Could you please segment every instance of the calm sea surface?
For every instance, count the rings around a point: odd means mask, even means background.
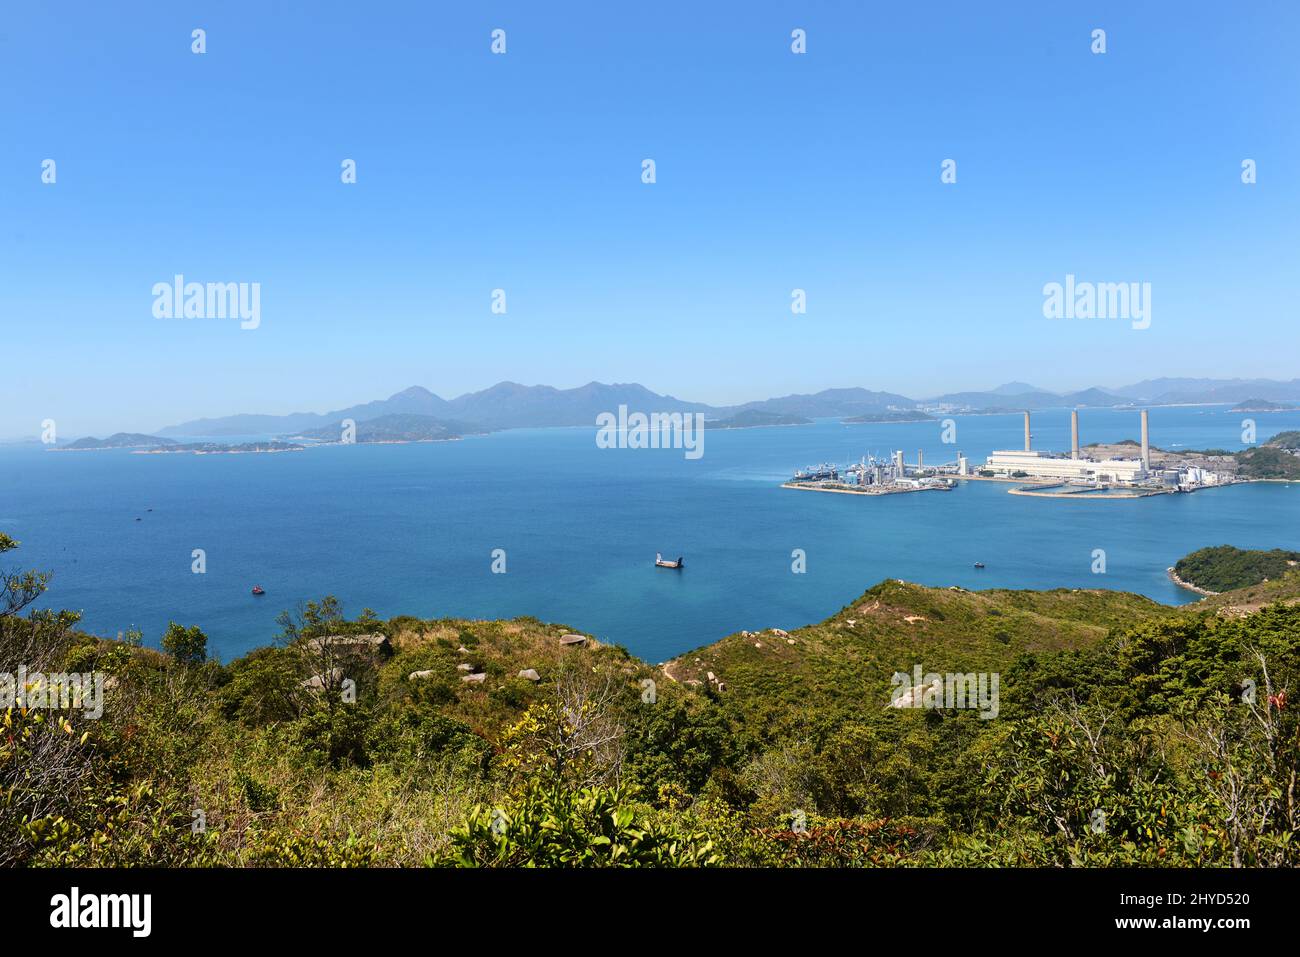
[[[574,626],[656,662],[743,628],[795,627],[825,618],[885,577],[973,588],[1105,587],[1139,592],[1170,604],[1193,597],[1169,584],[1164,570],[1184,553],[1208,544],[1300,548],[1300,485],[1256,484],[1127,502],[1068,501],[1010,496],[1005,484],[970,482],[951,491],[865,498],[779,489],[796,467],[905,449],[910,462],[922,448],[927,463],[951,461],[959,448],[977,462],[992,449],[1019,447],[1020,415],[958,417],[957,444],[943,445],[938,422],[847,426],[831,419],[802,427],[707,432],[702,459],[686,460],[681,450],[600,450],[591,428],[512,431],[450,443],[325,447],[272,455],[140,455],[125,451],[49,452],[35,446],[0,446],[0,529],[24,543],[6,565],[52,571],[48,605],[84,611],[84,627],[107,636],[136,625],[154,645],[170,618],[203,627],[213,651],[226,661],[274,638],[278,611],[330,593],[340,597],[348,613],[489,618],[529,615]],[[1219,406],[1152,409],[1152,443],[1167,448],[1241,448],[1242,415]],[[1137,438],[1137,412],[1082,411],[1083,442]],[[1035,447],[1068,449],[1068,410],[1034,414]],[[1300,412],[1253,414],[1261,441],[1283,429],[1300,429]],[[655,552],[687,559],[681,573],[654,569]],[[1092,550],[1106,549],[1107,574],[1092,575]],[[207,574],[191,573],[191,551],[206,550]],[[507,574],[491,573],[491,552],[506,550]],[[790,572],[794,548],[807,553],[807,574]],[[253,583],[267,589],[261,599],[249,595]]]

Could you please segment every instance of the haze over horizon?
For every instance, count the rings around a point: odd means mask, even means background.
[[[720,410],[775,401],[779,411],[791,411],[786,406],[799,404],[778,401],[803,396],[817,396],[827,392],[863,390],[874,393],[892,394],[922,402],[972,395],[991,397],[1006,396],[1006,403],[999,401],[995,405],[1019,408],[1015,400],[1039,394],[1057,395],[1071,404],[1095,405],[1091,397],[1082,395],[1096,389],[1131,402],[1151,402],[1157,404],[1175,394],[1174,404],[1215,404],[1259,399],[1265,401],[1276,400],[1281,391],[1284,403],[1300,403],[1300,376],[1288,380],[1220,379],[1157,376],[1142,382],[1072,388],[1054,388],[1018,381],[971,389],[948,389],[939,394],[902,393],[865,386],[832,385],[806,393],[756,394],[739,402],[711,403],[690,394],[669,394],[640,383],[615,383],[592,380],[573,386],[555,386],[550,383],[519,383],[503,380],[466,393],[442,394],[418,383],[380,394],[312,409],[290,403],[288,407],[269,409],[234,408],[183,420],[174,417],[150,427],[112,425],[99,431],[106,435],[117,433],[161,434],[190,434],[177,426],[202,421],[222,422],[244,416],[324,416],[360,407],[380,405],[421,391],[444,401],[485,397],[507,386],[518,386],[521,390],[552,389],[560,393],[575,392],[594,385],[611,392],[624,388],[641,389],[689,404],[706,405]],[[527,427],[520,424],[501,425],[480,419],[475,413],[435,412],[416,413],[447,421],[486,425],[493,429]],[[1223,398],[1187,400],[1177,394],[1181,383],[1187,383],[1183,391],[1198,392],[1195,384],[1212,383],[1214,388],[1231,387]],[[280,429],[223,430],[216,433],[194,433],[200,435],[275,433],[295,431],[299,426],[287,425]],[[0,435],[0,442],[33,441],[36,433],[21,435]],[[59,425],[59,441],[64,442],[90,433],[65,430]],[[652,412],[650,405],[643,408],[631,399],[633,409]],[[369,412],[367,419],[389,412],[385,409]],[[1052,405],[1034,405],[1041,410]],[[610,398],[611,410],[617,400]],[[1134,390],[1146,386],[1140,393]]]
[[[633,383],[686,400],[723,405],[856,386],[922,398],[1020,380],[1057,393],[1168,376],[1294,379],[1299,352],[1293,288],[1300,215],[1293,42],[1300,12],[1284,2],[1229,9],[1109,4],[1087,13],[1018,2],[1002,11],[817,10],[760,2],[743,18],[682,3],[586,16],[509,2],[485,11],[389,11],[321,3],[310,15],[243,2],[194,11],[152,0],[130,9],[15,7],[0,30],[0,82],[9,93],[0,174],[0,267],[7,388],[0,406],[0,439],[35,435],[50,417],[65,437],[155,429],[204,416],[334,410],[420,385],[447,399],[506,380],[569,389],[591,381]],[[1044,319],[1042,286],[1070,275],[1085,281],[1151,283],[1152,322]],[[261,322],[155,319],[151,287],[178,274],[197,282],[260,282]],[[791,29],[807,30],[808,53],[791,54]],[[791,290],[807,290],[807,315],[791,314]],[[508,53],[490,53],[494,28],[507,30]],[[1091,53],[1091,30],[1107,30],[1107,53]],[[191,30],[206,29],[207,53],[191,53]],[[957,160],[957,183],[940,183],[941,162]],[[341,161],[357,161],[357,183],[340,182]],[[1258,183],[1242,184],[1241,162],[1258,163]],[[57,183],[40,181],[45,158],[57,160]],[[505,316],[489,309],[496,288],[508,294]],[[657,182],[640,181],[644,158],[655,159]]]

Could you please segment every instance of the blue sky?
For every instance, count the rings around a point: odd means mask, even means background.
[[[172,2],[11,4],[0,22],[0,331],[0,437],[37,434],[42,418],[56,418],[63,436],[154,428],[201,415],[334,409],[419,384],[448,397],[505,379],[570,387],[592,380],[637,382],[681,397],[723,403],[852,384],[919,396],[1021,379],[1050,388],[1121,384],[1156,375],[1300,376],[1295,287],[1300,233],[1299,8],[1293,3],[1009,3],[861,4],[844,2],[609,5],[515,4]],[[1152,283],[1152,325],[1044,319],[1042,286],[1070,273],[1082,279]],[[262,325],[154,319],[151,286],[179,272],[191,280],[260,282]],[[807,289],[808,315],[790,314],[791,289]],[[508,314],[490,313],[491,289],[506,289]],[[1240,183],[1242,159],[1258,161],[1258,184]],[[791,54],[790,31],[807,30],[808,54]],[[357,160],[358,184],[340,183],[342,159]],[[507,55],[489,52],[492,29],[506,29]],[[943,159],[957,160],[957,184],[939,182]],[[41,161],[57,160],[57,184],[41,184]],[[1090,32],[1106,29],[1108,52],[1092,55]],[[207,30],[207,53],[189,52],[194,28]],[[657,161],[657,183],[640,182],[642,159]]]

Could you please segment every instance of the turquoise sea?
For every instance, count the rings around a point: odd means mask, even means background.
[[[0,529],[24,543],[6,565],[53,572],[47,605],[82,610],[86,629],[109,636],[136,625],[154,645],[170,618],[204,628],[213,651],[226,661],[275,638],[277,613],[307,599],[334,593],[351,613],[492,618],[526,615],[565,623],[657,662],[740,629],[791,628],[825,618],[881,579],[900,578],[938,586],[1034,588],[1099,587],[1136,591],[1170,604],[1193,598],[1167,581],[1165,569],[1184,553],[1208,544],[1300,548],[1300,486],[1270,482],[1120,503],[1013,497],[1002,483],[963,482],[955,491],[864,497],[785,490],[778,485],[799,467],[904,449],[910,462],[922,448],[927,464],[953,460],[958,448],[977,462],[993,448],[1017,448],[1022,436],[1020,415],[959,416],[956,445],[942,444],[940,422],[848,426],[832,419],[798,427],[706,432],[703,458],[688,461],[681,450],[597,449],[592,428],[518,430],[446,443],[320,447],[293,453],[248,455],[141,455],[124,451],[52,452],[35,445],[0,447]],[[1234,414],[1223,407],[1152,408],[1152,443],[1167,448],[1241,448],[1242,418],[1254,418],[1261,441],[1281,430],[1300,429],[1300,412]],[[1082,410],[1083,442],[1137,438],[1136,411]],[[1065,409],[1034,413],[1035,447],[1067,449],[1070,413]],[[654,569],[655,552],[687,560],[681,572]],[[206,550],[207,573],[191,573],[192,549]],[[493,575],[491,552],[505,549],[507,573]],[[790,571],[794,548],[806,552],[806,575]],[[1106,550],[1107,573],[1091,573],[1096,548]]]

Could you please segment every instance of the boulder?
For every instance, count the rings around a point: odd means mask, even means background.
[[[328,674],[328,680],[325,675],[321,674],[314,675],[310,678],[300,682],[300,686],[309,690],[321,690],[325,688],[328,683],[336,683],[342,678],[343,674],[342,669],[337,667],[330,670]]]
[[[483,683],[487,677],[486,673],[476,673],[472,674],[468,674],[461,677],[462,682],[469,683]]]
[[[357,635],[335,635],[312,638],[307,641],[308,647],[315,652],[320,652],[326,648],[361,649],[378,651],[390,647],[387,637],[380,633]]]
[[[526,679],[533,682],[540,682],[540,676],[536,670],[531,668],[529,669],[525,669],[518,672],[518,677]]]

